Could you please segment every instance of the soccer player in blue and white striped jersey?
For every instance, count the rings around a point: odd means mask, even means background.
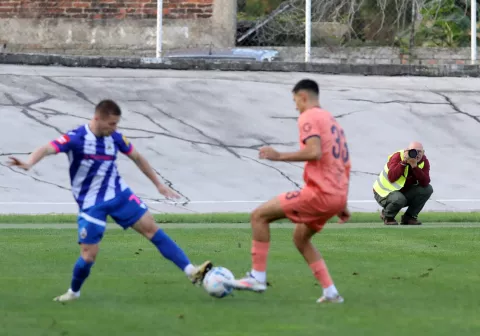
[[[122,134],[116,130],[121,117],[121,108],[113,100],[103,100],[96,106],[94,115],[90,122],[66,133],[57,139],[35,150],[25,162],[13,157],[10,158],[9,164],[27,170],[31,168],[46,156],[58,153],[67,153],[70,165],[69,171],[73,195],[79,207],[78,222],[78,241],[81,247],[81,253],[74,266],[70,287],[66,293],[53,299],[62,302],[77,299],[80,295],[80,288],[88,276],[95,261],[106,226],[107,215],[111,216],[117,224],[126,229],[131,227],[151,241],[163,256],[180,268],[194,284],[200,284],[204,276],[212,267],[212,262],[206,261],[199,266],[194,266],[179,246],[155,224],[154,219],[147,207],[133,192],[119,174],[115,161],[119,152],[128,156],[153,183],[161,194],[168,198],[178,198],[179,195],[159,181],[155,172],[147,161]]]

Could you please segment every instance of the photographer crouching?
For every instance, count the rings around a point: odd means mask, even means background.
[[[433,189],[430,183],[430,165],[428,160],[424,154],[424,150],[422,144],[418,142],[412,142],[406,150],[401,150],[394,153],[388,157],[388,161],[379,175],[373,186],[374,198],[382,208],[381,218],[385,225],[399,225],[395,218],[402,208],[408,206],[408,208],[401,219],[401,225],[421,225],[417,218],[426,203],[433,193]]]

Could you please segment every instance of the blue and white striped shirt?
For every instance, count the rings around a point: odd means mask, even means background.
[[[118,151],[128,155],[133,149],[132,145],[120,132],[114,132],[111,136],[99,137],[94,135],[87,124],[68,132],[50,143],[58,152],[67,153],[70,164],[69,172],[73,196],[77,202],[81,210],[83,210],[112,199],[121,192],[128,188],[128,186],[119,174],[115,161],[116,161]]]

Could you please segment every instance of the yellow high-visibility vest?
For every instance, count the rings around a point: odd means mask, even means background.
[[[391,192],[400,190],[404,185],[406,181],[406,177],[408,176],[409,165],[407,164],[404,171],[403,175],[393,183],[389,181],[388,176],[389,169],[388,166],[388,162],[393,155],[400,152],[401,159],[403,162],[404,158],[404,151],[400,150],[392,154],[388,157],[387,162],[376,180],[373,185],[373,189],[382,197],[387,197]],[[424,161],[417,166],[423,170],[424,165]]]

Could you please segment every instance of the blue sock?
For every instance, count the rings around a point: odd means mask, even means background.
[[[80,256],[77,260],[74,266],[72,279],[71,284],[71,290],[75,292],[79,291],[83,283],[89,275],[90,274],[90,270],[94,263],[94,262],[87,263],[84,259]]]
[[[167,234],[162,231],[164,230],[159,229],[152,238],[151,241],[165,258],[171,261],[179,268],[183,271],[190,262],[188,258],[183,251]]]

